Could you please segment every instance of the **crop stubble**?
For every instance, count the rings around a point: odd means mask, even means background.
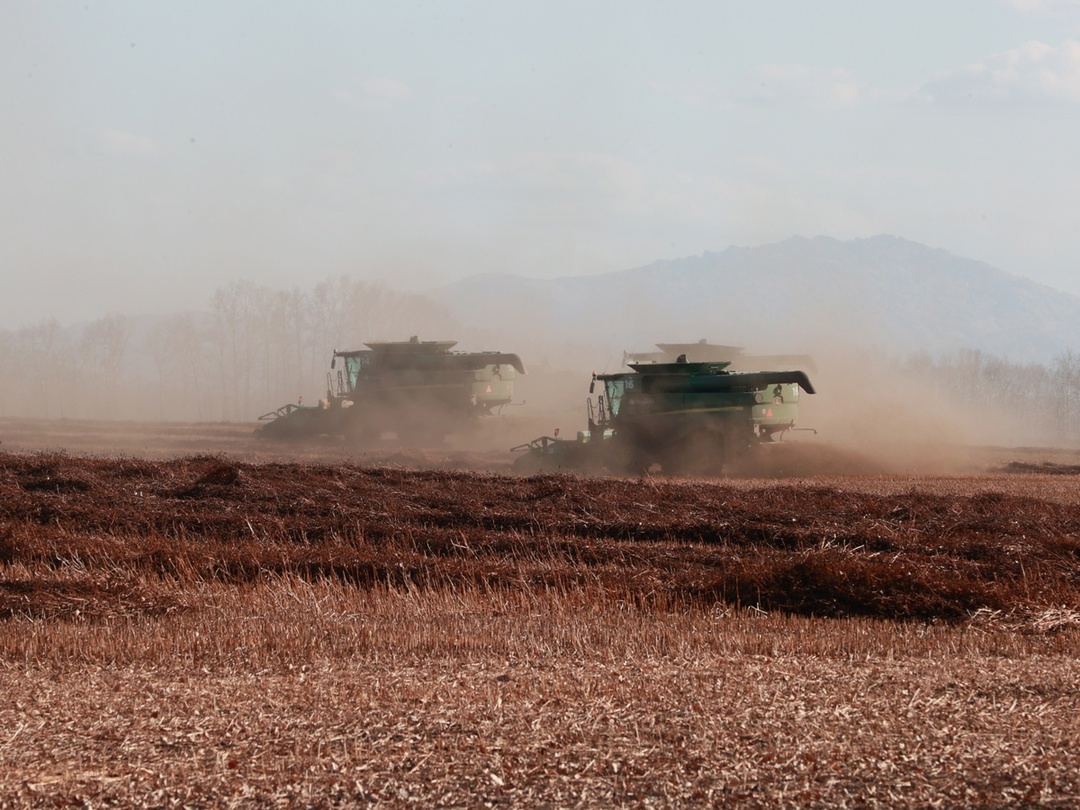
[[[0,704],[0,801],[5,804],[282,805],[327,804],[738,805],[1080,804],[1078,613],[1080,605],[1080,514],[1073,477],[1043,471],[919,480],[879,477],[717,482],[503,475],[340,463],[243,463],[216,454],[159,459],[0,453],[0,664],[5,691]]]

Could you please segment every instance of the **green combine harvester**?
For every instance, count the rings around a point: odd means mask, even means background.
[[[410,443],[439,440],[474,417],[486,415],[512,401],[516,377],[526,372],[518,355],[495,352],[454,352],[455,341],[421,341],[415,336],[408,341],[367,343],[361,350],[335,351],[327,377],[327,397],[316,406],[289,404],[261,416],[257,436],[270,439],[301,439],[319,436],[340,436],[355,440],[373,441],[392,433],[399,442]]]
[[[548,435],[511,449],[522,454],[515,462],[515,470],[528,473],[549,470],[589,470],[636,474],[658,467],[668,474],[719,475],[727,462],[757,443],[774,441],[795,426],[800,395],[815,393],[807,374],[802,371],[729,371],[729,361],[688,362],[683,354],[674,362],[628,361],[629,372],[593,375],[589,393],[595,393],[598,382],[604,387],[595,400],[588,399],[588,429],[578,433],[574,441]]]

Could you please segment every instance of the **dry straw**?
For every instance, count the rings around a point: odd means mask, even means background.
[[[168,461],[0,454],[0,679],[0,806],[481,806],[803,806],[1060,805],[1080,803],[1076,718],[1080,716],[1080,509],[1066,499],[939,481],[926,489],[881,482],[839,486],[533,478],[334,465],[240,464],[210,456]]]

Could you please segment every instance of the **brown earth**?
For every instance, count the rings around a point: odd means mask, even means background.
[[[280,447],[252,439],[251,426],[119,424],[6,420],[0,428],[0,730],[0,806],[524,805],[528,806],[897,805],[1080,806],[1080,465],[1072,452],[1027,448],[841,448],[810,440],[763,448],[719,480],[511,475],[507,449],[467,449],[461,436],[436,449],[356,448],[329,441]],[[501,423],[487,441],[509,448],[520,425]]]

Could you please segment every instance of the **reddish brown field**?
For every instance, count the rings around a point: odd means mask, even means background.
[[[0,806],[709,806],[1080,806],[1080,468],[1073,453],[944,447],[855,453],[814,441],[767,449],[719,480],[512,475],[506,450],[353,448],[327,442],[282,447],[256,442],[247,426],[0,422]]]

